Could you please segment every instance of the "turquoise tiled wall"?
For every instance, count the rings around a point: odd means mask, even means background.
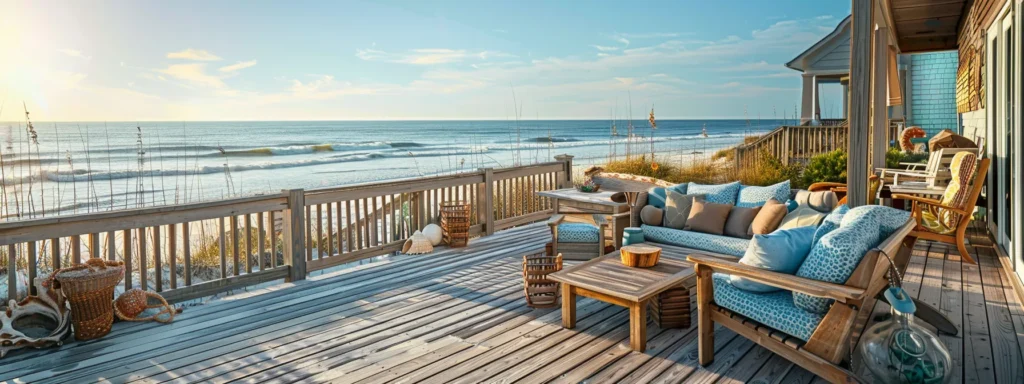
[[[957,51],[911,54],[910,67],[910,85],[911,101],[908,116],[908,126],[920,126],[926,131],[927,135],[926,139],[944,129],[951,129],[955,132],[961,132],[956,107],[956,96],[955,92],[958,61],[958,55]]]

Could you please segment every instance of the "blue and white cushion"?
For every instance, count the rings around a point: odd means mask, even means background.
[[[705,194],[705,202],[720,204],[735,205],[737,197],[741,185],[738,181],[732,183],[713,185],[707,185],[690,182],[688,188],[687,194]]]
[[[647,190],[648,196],[647,205],[651,205],[657,208],[664,209],[665,207],[667,194],[665,190],[670,190],[685,195],[688,187],[687,182],[669,187],[653,187]]]
[[[907,224],[910,218],[910,212],[885,206],[875,205],[866,205],[858,207],[849,210],[848,214],[844,216],[843,221],[852,220],[857,217],[864,214],[875,214],[880,227],[879,241],[888,237],[897,230]]]
[[[558,243],[597,243],[599,240],[599,228],[593,225],[582,223],[566,223],[558,225]]]
[[[836,209],[825,217],[818,226],[813,236],[812,245],[817,243],[822,237],[840,227],[843,218],[847,210]],[[846,207],[846,205],[842,205],[841,207]]]
[[[866,252],[878,245],[880,236],[878,213],[872,210],[861,210],[854,215],[852,211],[845,214],[839,227],[821,237],[814,245],[810,253],[797,272],[796,276],[843,285],[854,271]],[[832,300],[794,292],[793,297],[795,306],[811,312],[822,313],[827,312]]]
[[[647,242],[652,242],[680,246],[740,257],[744,255],[749,244],[750,240],[748,239],[728,237],[691,231],[687,231],[663,227],[659,227],[646,225],[642,225],[641,228]]]
[[[790,193],[790,180],[785,181],[769,186],[741,186],[739,190],[737,200],[735,205],[738,207],[754,207],[763,206],[768,200],[773,198],[780,202],[788,201]]]
[[[786,290],[767,293],[757,293],[745,291],[735,287],[729,283],[730,276],[725,274],[713,273],[714,302],[721,306],[777,330],[806,341],[809,339],[822,320],[825,315],[806,311],[795,306],[791,292]]]

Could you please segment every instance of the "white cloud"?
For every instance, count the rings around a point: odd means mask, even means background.
[[[367,95],[383,93],[395,89],[393,86],[382,86],[378,87],[370,86],[357,86],[350,82],[343,82],[335,80],[335,77],[331,75],[319,75],[316,79],[311,81],[303,82],[299,80],[292,80],[292,85],[290,89],[292,96],[305,99],[329,99],[349,95]]]
[[[256,60],[241,62],[219,68],[219,71],[224,72],[233,72],[237,71],[254,66],[258,63]]]
[[[617,35],[627,38],[640,39],[668,38],[677,37],[681,35],[678,33],[676,33],[652,32],[654,33],[621,33]]]
[[[202,61],[218,61],[223,59],[205,50],[198,50],[190,48],[176,52],[171,52],[166,55],[167,58],[176,59],[180,59]]]
[[[513,57],[513,55],[497,51],[487,51],[471,52],[466,50],[442,49],[415,49],[402,53],[390,53],[385,51],[373,49],[361,49],[356,51],[356,56],[363,60],[374,61],[381,61],[419,65],[431,65],[462,62],[468,60],[486,60],[498,57]]]
[[[746,72],[770,70],[783,68],[783,64],[770,64],[764,60],[757,62],[740,63],[740,64],[716,68],[717,71],[730,72]]]
[[[73,57],[85,60],[87,61],[92,59],[91,58],[93,57],[84,55],[81,51],[72,49],[60,49],[59,52],[64,54],[70,57]]]
[[[191,84],[206,87],[220,89],[227,87],[220,77],[210,75],[205,72],[205,64],[199,63],[191,63],[189,64],[179,64],[171,65],[165,69],[158,70],[158,72],[187,82]]]
[[[620,47],[607,46],[595,45],[590,45],[594,48],[600,51],[605,52],[612,51],[616,51],[620,49]]]

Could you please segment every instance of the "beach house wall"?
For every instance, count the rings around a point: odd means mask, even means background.
[[[1021,55],[1024,38],[1024,0],[852,0],[851,30],[849,131],[850,135],[848,171],[850,194],[848,198],[852,205],[865,204],[868,170],[879,145],[871,130],[885,120],[872,112],[880,106],[877,95],[884,94],[889,71],[885,71],[884,49],[891,48],[901,55],[957,51],[957,65],[954,100],[938,99],[933,102],[955,105],[964,135],[977,141],[983,149],[982,154],[992,160],[983,194],[985,205],[979,213],[987,225],[1003,268],[1012,279],[1012,285],[1019,296],[1024,295],[1024,232],[1021,223],[1024,218],[1024,185],[1021,174],[1024,149],[1021,114],[1024,84]],[[914,93],[910,92],[909,105],[914,106]]]

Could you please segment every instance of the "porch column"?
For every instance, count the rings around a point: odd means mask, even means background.
[[[815,79],[814,75],[804,73],[802,76],[803,83],[802,92],[801,109],[800,124],[805,124],[811,121],[814,115],[812,104],[815,96],[814,87]]]
[[[874,0],[852,0],[851,15],[850,94],[849,138],[847,173],[848,192],[847,199],[850,208],[866,204],[868,183],[868,163],[869,127],[871,84],[870,78],[871,58],[871,40],[874,23],[873,18]]]
[[[849,83],[842,83],[842,119],[849,119]]]
[[[821,118],[820,113],[820,99],[819,83],[817,79],[817,76],[813,76],[812,78],[813,100],[813,107],[812,120],[820,122]]]
[[[885,28],[877,28],[875,32],[874,47],[874,57],[872,90],[873,98],[872,116],[871,151],[872,156],[869,165],[869,174],[876,168],[885,166],[885,153],[887,148],[888,114],[888,82],[888,47],[887,32]]]

